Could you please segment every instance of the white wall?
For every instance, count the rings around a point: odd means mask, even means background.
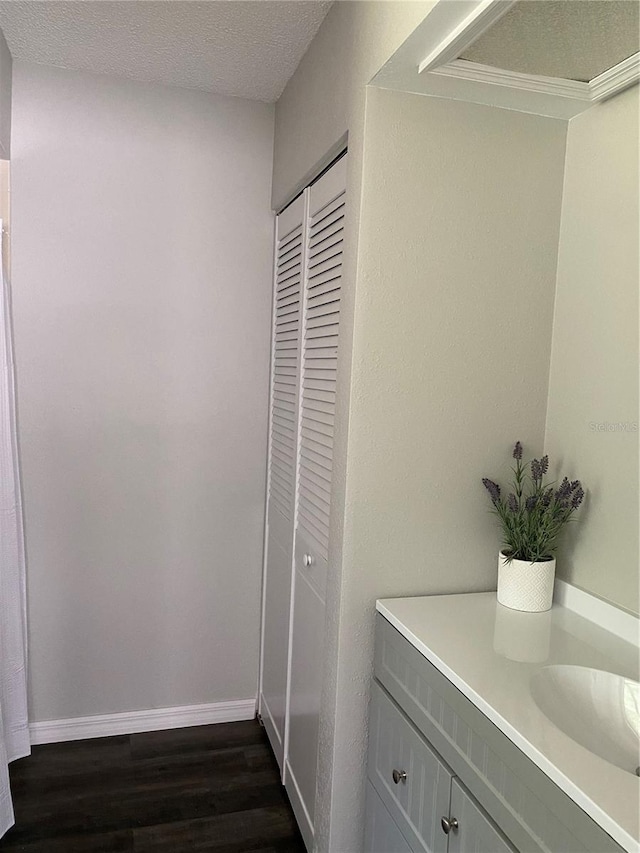
[[[10,155],[11,129],[12,76],[12,58],[3,34],[0,29],[0,158],[9,159]]]
[[[558,574],[567,580],[635,613],[639,612],[638,493],[638,317],[639,226],[638,213],[639,90],[637,86],[575,118],[569,123],[545,448],[559,472],[582,480],[588,491],[587,499],[558,554]]]
[[[254,697],[256,692],[268,385],[272,234],[270,206],[273,108],[268,105],[15,63],[12,187],[12,262],[19,413],[28,547],[32,720],[39,720]]]

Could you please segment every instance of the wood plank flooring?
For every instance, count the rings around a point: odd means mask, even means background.
[[[277,766],[262,728],[255,720],[39,746],[34,746],[32,755],[9,766],[16,824],[0,842],[1,853],[181,853],[185,851],[214,851],[220,853],[304,853],[304,847],[279,778]]]

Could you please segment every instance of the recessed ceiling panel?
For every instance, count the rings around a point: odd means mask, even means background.
[[[116,75],[136,80],[184,87],[270,102],[277,100],[322,22],[332,3],[327,0],[210,0],[204,3],[185,0],[142,0],[123,2],[81,0],[48,2],[14,0],[0,3],[0,25],[14,58],[63,68]]]
[[[515,72],[587,82],[640,50],[640,3],[636,0],[520,0],[490,29],[464,51],[460,58],[466,60]]]

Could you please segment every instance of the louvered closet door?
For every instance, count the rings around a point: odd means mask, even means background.
[[[346,161],[344,157],[308,190],[306,223],[301,392],[300,397],[297,500],[295,524],[295,560],[287,767],[285,782],[308,848],[313,833],[320,696],[321,692],[325,622],[325,594],[328,566],[329,530],[332,486],[335,407],[346,179]]]
[[[304,201],[302,196],[277,217],[277,232],[273,332],[267,511],[267,529],[263,608],[263,624],[260,711],[279,765],[283,766],[288,661],[297,452],[303,262],[303,225]]]
[[[345,156],[316,183],[309,188],[305,273],[304,327],[303,333],[298,488],[298,500],[296,518],[296,566],[305,570],[304,575],[323,600],[326,585],[333,458],[336,383],[344,227],[346,171]]]

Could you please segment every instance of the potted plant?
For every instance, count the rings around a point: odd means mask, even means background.
[[[518,440],[513,449],[514,460],[512,489],[504,499],[500,485],[485,477],[482,481],[490,496],[493,505],[492,510],[499,519],[502,528],[503,546],[499,553],[497,595],[499,603],[516,610],[535,612],[549,610],[552,604],[555,570],[555,553],[559,536],[583,501],[585,493],[579,480],[569,481],[566,476],[558,486],[553,482],[544,482],[549,466],[548,455],[523,464],[523,446]]]

